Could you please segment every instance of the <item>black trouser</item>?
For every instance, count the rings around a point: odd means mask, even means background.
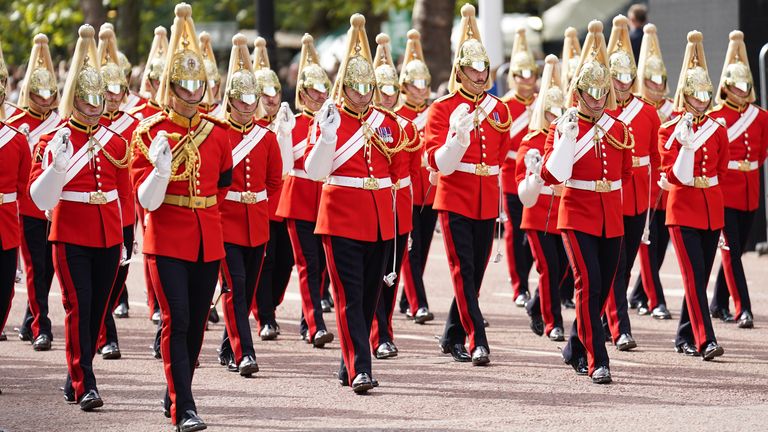
[[[40,335],[45,334],[52,338],[51,324],[48,314],[48,298],[54,274],[54,267],[52,255],[52,243],[48,241],[50,225],[49,220],[26,216],[21,216],[22,239],[21,250],[25,265],[26,282],[28,297],[28,303],[22,325],[22,332],[26,331],[32,334],[33,339]]]
[[[5,250],[0,250],[0,332],[3,330],[9,314],[15,289],[15,279],[18,256],[18,247]]]
[[[694,343],[699,350],[705,347],[707,343],[716,341],[708,308],[706,289],[713,265],[720,233],[720,230],[703,230],[680,226],[669,226],[671,239],[676,252],[682,275],[685,294],[675,343],[679,346],[685,342]]]
[[[664,294],[659,275],[659,270],[663,263],[669,241],[669,231],[665,225],[666,211],[657,209],[650,220],[650,228],[649,245],[641,244],[638,253],[640,260],[640,276],[636,281],[634,288],[630,296],[630,301],[634,304],[647,304],[651,310],[660,305],[666,305]]]
[[[533,264],[533,260],[530,249],[526,244],[525,233],[520,227],[522,219],[523,207],[521,202],[517,194],[504,193],[505,200],[507,219],[504,225],[504,236],[506,247],[508,268],[512,285],[514,299],[521,294],[529,293],[528,280],[528,276]]]
[[[595,369],[602,366],[609,366],[609,360],[605,344],[605,337],[601,320],[601,315],[610,294],[615,276],[623,237],[606,238],[572,230],[564,230],[562,236],[565,249],[574,275],[575,287],[576,318],[573,324],[568,341],[562,352],[564,360],[569,363],[575,364],[579,358],[587,357],[588,365],[590,377]]]
[[[223,307],[225,326],[220,352],[224,354],[232,352],[237,365],[245,355],[255,356],[249,320],[250,311],[254,300],[255,292],[262,266],[265,246],[249,247],[225,243],[226,259],[222,263],[221,270]]]
[[[566,267],[565,271],[564,278],[560,286],[560,290],[559,290],[561,302],[567,299],[573,299],[574,293],[574,280],[572,272],[570,267],[567,263],[567,257],[566,259]]]
[[[182,414],[189,410],[196,410],[191,387],[196,362],[202,346],[204,333],[218,276],[220,261],[203,262],[202,245],[196,262],[167,257],[150,255],[147,258],[162,316],[162,327],[161,350],[167,385],[165,404],[170,411],[172,421],[175,425]]]
[[[109,343],[118,343],[118,336],[114,318],[111,312],[121,301],[121,297],[127,290],[125,284],[129,269],[129,264],[118,266],[117,274],[108,304],[108,312],[105,317],[104,326],[99,339],[99,348]],[[134,230],[133,226],[123,227],[123,245],[126,250],[126,263],[131,257],[133,252]]]
[[[624,225],[624,236],[613,286],[605,312],[613,342],[617,342],[621,334],[631,334],[631,326],[628,311],[627,291],[633,265],[640,245],[645,224],[646,212],[636,215],[623,217]]]
[[[351,383],[358,374],[366,373],[371,377],[371,352],[369,342],[369,337],[388,255],[391,251],[392,241],[379,240],[374,242],[359,241],[343,237],[323,235],[322,239],[329,273],[336,301],[335,308],[342,355],[338,379]]]
[[[568,265],[568,260],[560,236],[556,234],[551,234],[536,230],[527,230],[526,234],[539,276],[539,284],[532,298],[526,304],[526,309],[529,316],[541,316],[545,325],[545,334],[549,334],[555,327],[563,328],[560,299],[560,286],[564,283]]]
[[[59,242],[53,245],[54,264],[62,292],[62,297],[65,313],[65,343],[68,372],[64,392],[77,400],[90,390],[97,390],[96,381],[91,362],[96,353],[99,332],[109,307],[108,302],[114,283],[120,258],[120,245],[107,248],[94,248]]]
[[[256,292],[255,314],[261,327],[267,324],[276,325],[275,310],[282,301],[291,275],[294,259],[290,240],[285,222],[269,221],[270,237],[266,245],[266,249],[262,267],[262,271]]]
[[[414,315],[419,308],[429,308],[423,278],[424,273],[437,219],[437,213],[430,204],[422,206],[413,206],[412,219],[413,225],[407,254],[404,259],[400,275],[403,281],[403,288],[399,304],[400,311],[404,311],[409,307]]]
[[[741,211],[725,207],[725,224],[722,233],[729,250],[721,249],[722,263],[717,276],[713,298],[710,304],[710,311],[729,310],[729,294],[733,297],[735,309],[735,315],[738,319],[743,312],[752,312],[751,305],[746,278],[741,258],[744,251],[744,247],[749,237],[756,211]]]
[[[440,211],[439,215],[454,291],[454,298],[451,304],[440,344],[464,344],[468,335],[470,352],[480,345],[489,348],[482,316],[479,306],[479,293],[492,248],[495,219],[475,220],[452,212]]]
[[[327,276],[325,258],[322,246],[322,238],[314,233],[316,223],[302,220],[286,219],[287,228],[291,243],[298,276],[302,310],[300,326],[301,332],[307,336],[311,342],[318,330],[326,330],[321,303],[324,293]]]
[[[399,273],[390,287],[381,279],[381,293],[377,304],[370,337],[370,343],[372,351],[375,351],[378,346],[386,342],[393,342],[394,338],[392,326],[392,320],[396,301],[396,297],[400,279]],[[389,253],[386,260],[384,275],[389,274],[393,268],[393,262],[396,273],[401,267],[405,250],[408,242],[408,234],[397,236],[395,248],[395,254]]]

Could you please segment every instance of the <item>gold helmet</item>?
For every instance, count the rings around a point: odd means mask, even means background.
[[[480,34],[475,17],[475,7],[469,4],[465,4],[461,9],[461,13],[462,19],[460,24],[461,32],[460,39],[453,63],[451,75],[448,88],[450,92],[458,91],[459,84],[455,78],[461,67],[467,66],[471,67],[479,72],[482,72],[490,68],[490,60],[480,38]],[[489,89],[492,85],[490,71],[486,80],[485,90]]]
[[[140,87],[140,96],[147,97],[151,96],[149,79],[159,81],[161,78],[166,65],[166,55],[168,51],[168,42],[166,28],[159,26],[154,29],[154,36],[145,67]]]
[[[686,49],[677,88],[674,99],[674,109],[682,112],[685,108],[685,96],[690,96],[703,102],[711,101],[713,90],[713,86],[708,73],[703,46],[703,34],[695,30],[688,33]]]
[[[371,54],[365,29],[365,17],[360,14],[353,14],[350,19],[350,28],[347,33],[347,48],[345,57],[342,62],[333,85],[332,94],[333,100],[340,105],[343,101],[343,87],[348,86],[362,95],[367,94],[375,89],[376,83]]]
[[[560,68],[558,58],[554,55],[549,54],[545,59],[545,63],[542,74],[539,92],[533,107],[529,124],[529,129],[535,131],[543,129],[548,127],[550,123],[547,119],[545,114],[548,112],[557,117],[561,116],[564,112],[565,108],[565,95],[560,85]]]
[[[729,33],[729,43],[717,93],[715,99],[717,103],[722,103],[725,98],[723,92],[725,87],[732,86],[741,90],[749,93],[745,102],[752,103],[756,101],[752,74],[749,65],[743,32],[736,30]]]
[[[515,75],[520,76],[525,79],[535,76],[537,69],[537,65],[529,47],[527,41],[525,27],[517,28],[510,59],[509,71],[507,79],[508,88],[515,88],[516,86],[514,79]]]
[[[216,102],[219,96],[213,93],[213,88],[221,84],[221,77],[217,65],[211,42],[211,37],[209,33],[205,32],[201,32],[199,37],[200,47],[202,54],[208,85],[205,98],[206,103],[212,104]]]
[[[374,60],[374,72],[378,91],[376,95],[377,102],[380,102],[381,93],[388,96],[393,96],[398,94],[400,89],[398,75],[393,62],[390,49],[390,39],[387,34],[381,33],[376,37],[377,47]]]
[[[171,36],[166,57],[166,67],[160,81],[160,88],[158,94],[158,101],[165,106],[169,103],[173,84],[192,92],[196,91],[207,84],[207,78],[202,55],[199,47],[190,5],[186,3],[178,3],[175,8],[175,17],[171,32]]]
[[[306,32],[302,38],[302,48],[300,56],[297,78],[295,105],[298,109],[304,108],[304,104],[300,96],[302,90],[311,88],[322,93],[328,93],[331,89],[331,83],[325,71],[320,65],[319,56],[315,49],[313,37]]]
[[[569,27],[565,29],[563,49],[561,57],[562,66],[561,69],[561,87],[567,89],[574,76],[580,60],[581,50],[577,30],[573,27]]]
[[[98,57],[95,39],[95,29],[87,24],[80,26],[78,33],[79,35],[58,108],[60,117],[65,118],[70,116],[74,109],[74,101],[76,97],[92,106],[103,106],[104,98],[104,86],[97,61]]]
[[[261,37],[257,37],[254,43],[254,53],[253,68],[259,88],[260,93],[271,97],[280,93],[281,89],[281,85],[277,75],[270,67],[270,63],[265,39]]]
[[[657,84],[666,86],[662,97],[667,93],[667,73],[660,48],[656,26],[649,23],[643,27],[644,34],[642,40],[639,56],[637,74],[640,79],[635,80],[632,90],[633,93],[647,99],[653,99],[648,97],[649,90],[646,86],[645,79]]]
[[[105,91],[115,94],[119,94],[125,91],[124,96],[127,94],[128,84],[124,73],[118,62],[119,58],[117,48],[115,35],[112,27],[105,24],[100,29],[99,36],[97,64],[100,66],[100,70]]]
[[[121,52],[118,48],[117,42],[115,42],[115,49],[117,53],[117,60],[115,61],[119,66],[123,73],[126,79],[126,82],[130,81],[132,70],[132,66],[130,62],[123,52]],[[107,28],[111,29],[114,34],[115,32],[114,26],[110,23],[104,23],[100,29],[100,34],[102,30]]]
[[[625,84],[633,83],[637,75],[637,69],[634,58],[634,55],[629,37],[629,23],[627,18],[623,15],[617,15],[613,20],[613,24],[607,48],[609,56],[609,69],[612,77]]]
[[[566,106],[571,106],[574,92],[585,92],[597,100],[607,95],[604,109],[615,109],[616,105],[615,95],[608,66],[608,58],[605,41],[603,34],[603,26],[600,21],[594,20],[588,24],[588,33],[584,45],[579,64],[576,69],[566,96]]]
[[[259,90],[255,75],[253,73],[250,61],[250,54],[247,45],[247,39],[243,34],[239,33],[232,38],[232,46],[222,105],[225,109],[221,110],[224,116],[229,107],[228,104],[230,100],[239,100],[247,104],[252,104],[258,101]]]
[[[18,105],[22,107],[28,107],[30,99],[29,97],[30,93],[46,98],[58,95],[58,87],[55,72],[51,58],[49,49],[47,36],[43,34],[37,34],[33,40],[33,46],[23,82],[21,87],[18,101]]]
[[[425,89],[429,87],[431,83],[431,75],[425,61],[422,49],[420,33],[414,29],[410,29],[407,34],[407,41],[405,51],[403,57],[403,63],[400,74],[399,81],[401,85],[406,84],[411,84],[420,89]]]

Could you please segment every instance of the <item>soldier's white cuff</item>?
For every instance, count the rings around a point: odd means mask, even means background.
[[[560,136],[555,139],[553,150],[548,159],[545,165],[549,173],[559,182],[563,182],[571,177],[574,162],[575,144],[575,140],[564,136]]]
[[[672,169],[675,176],[681,183],[686,184],[692,182],[693,178],[693,174],[695,154],[695,150],[685,147],[681,147]]]
[[[137,195],[138,200],[141,206],[149,211],[154,211],[162,205],[170,178],[161,176],[155,168],[139,187]]]
[[[447,139],[446,143],[435,151],[435,164],[441,174],[448,175],[452,174],[456,169],[458,165],[465,153],[468,147],[464,147],[459,141],[457,134],[455,134]]]
[[[30,196],[32,200],[39,209],[44,211],[53,209],[58,203],[60,199],[61,193],[66,182],[66,170],[62,172],[56,171],[52,164],[30,185]]]
[[[541,177],[534,174],[530,174],[524,178],[524,180],[518,184],[518,196],[524,207],[529,208],[535,205],[544,183]]]
[[[331,140],[327,140],[321,132],[320,142],[312,148],[305,161],[305,170],[311,179],[317,181],[324,179],[330,175],[333,167],[333,160],[336,144],[336,138],[335,134]]]

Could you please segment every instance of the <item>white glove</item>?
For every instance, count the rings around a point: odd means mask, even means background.
[[[525,177],[523,181],[518,184],[518,196],[524,207],[529,208],[535,205],[538,199],[541,189],[544,184],[543,178],[536,174],[530,174]]]
[[[428,179],[431,185],[436,186],[437,182],[438,182],[439,174],[438,172],[430,168],[427,168],[429,173]]]
[[[316,115],[316,120],[320,128],[321,136],[321,143],[335,146],[336,142],[336,132],[340,125],[341,118],[337,108],[332,100],[328,98]]]
[[[529,149],[526,153],[524,157],[524,161],[526,168],[527,172],[532,173],[540,177],[542,166],[542,157],[538,149]]]
[[[53,158],[52,168],[59,173],[64,173],[74,152],[72,144],[69,139],[71,132],[67,127],[58,130],[46,148],[46,154],[48,151],[52,152]]]
[[[577,109],[573,107],[568,109],[563,117],[562,121],[558,122],[557,129],[560,135],[570,140],[575,140],[578,134],[578,126]]]
[[[468,104],[462,103],[451,113],[449,120],[449,135],[454,134],[458,139],[458,144],[465,148],[469,146],[470,142],[469,132],[474,128],[474,116],[468,112],[470,108]]]
[[[166,133],[165,131],[159,131],[150,144],[149,153],[150,162],[154,165],[157,172],[157,175],[163,178],[169,178],[171,173],[171,169],[172,155]]]
[[[693,117],[691,113],[686,113],[683,117],[677,124],[674,131],[674,135],[676,139],[680,142],[683,147],[690,147],[693,136],[693,132],[692,127]]]
[[[337,108],[332,100],[328,99],[321,108],[315,115],[315,124],[319,126],[320,130],[320,142],[315,145],[306,157],[305,164],[305,169],[308,175],[312,180],[319,181],[329,176],[333,168],[333,159],[335,151],[337,139],[336,133],[341,121],[341,118]],[[314,138],[314,129],[310,132],[310,136]]]
[[[570,108],[558,123],[556,137],[553,146],[553,150],[545,165],[550,174],[559,182],[561,183],[571,178],[575,154],[576,139],[578,135],[578,121],[576,115],[577,112],[575,108]]]
[[[30,186],[30,196],[35,205],[41,210],[46,211],[53,209],[58,203],[60,199],[61,193],[66,182],[66,171],[73,153],[73,146],[69,139],[71,132],[68,128],[60,128],[48,143],[43,158],[43,165],[44,171]],[[48,166],[49,157],[52,157],[52,163]]]
[[[693,175],[695,155],[695,150],[692,145],[693,135],[692,126],[693,117],[691,113],[686,113],[683,117],[677,124],[674,131],[674,135],[681,145],[680,150],[673,166],[673,172],[680,182],[684,184],[690,184],[693,180]]]
[[[666,173],[660,173],[660,178],[657,182],[658,185],[662,190],[669,191],[671,190],[671,185],[668,181],[667,178]]]
[[[291,110],[287,102],[282,102],[282,103],[276,117],[277,121],[277,126],[276,130],[278,135],[286,135],[290,136],[294,127],[296,122],[294,115]]]

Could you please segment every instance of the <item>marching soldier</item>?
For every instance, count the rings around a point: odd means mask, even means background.
[[[334,339],[334,335],[328,332],[323,316],[322,300],[328,277],[321,236],[315,234],[315,230],[322,186],[322,182],[311,180],[304,168],[304,156],[307,145],[310,125],[316,113],[328,98],[331,87],[330,80],[319,63],[319,57],[315,49],[312,36],[306,33],[302,39],[302,50],[300,56],[295,101],[295,106],[300,112],[296,114],[292,137],[293,145],[292,152],[293,166],[283,185],[276,214],[285,219],[296,265],[302,310],[301,332],[304,339],[315,347],[321,348]]]
[[[282,161],[275,134],[264,127],[255,124],[254,116],[258,107],[258,85],[252,70],[245,35],[237,34],[232,39],[233,45],[229,64],[224,101],[226,105],[225,116],[229,124],[229,139],[233,162],[232,185],[220,207],[224,233],[224,247],[227,255],[221,266],[221,279],[228,290],[222,294],[225,325],[224,337],[220,351],[220,357],[230,370],[247,378],[258,371],[248,318],[251,310],[264,256],[265,246],[269,237],[267,196],[277,190],[282,180]]]
[[[115,35],[111,27],[102,25],[99,32],[98,59],[104,91],[105,108],[99,123],[108,128],[117,135],[130,142],[134,130],[139,122],[133,116],[120,110],[120,106],[128,94],[128,83],[123,72],[118,64],[119,58],[117,51]],[[119,197],[121,212],[123,243],[121,258],[114,284],[107,306],[109,310],[119,307],[123,294],[127,290],[126,283],[129,267],[128,263],[133,253],[134,245],[134,226],[136,218],[135,204],[135,197],[131,189],[127,187]],[[117,359],[121,357],[116,326],[112,314],[106,313],[104,324],[101,330],[98,342],[99,351],[104,359]]]
[[[639,316],[649,314],[656,319],[671,319],[671,315],[667,307],[659,275],[659,270],[664,260],[669,240],[669,232],[665,225],[666,207],[668,192],[661,189],[658,185],[661,171],[659,166],[652,166],[652,181],[650,182],[651,200],[649,223],[638,251],[640,275],[630,296],[629,302],[630,308],[637,308]],[[673,101],[665,95],[668,93],[667,74],[661,53],[655,25],[647,23],[643,29],[644,33],[638,63],[637,76],[633,89],[633,93],[652,105],[662,123],[668,121],[673,113]],[[653,145],[658,149],[658,143]]]
[[[225,256],[220,207],[232,180],[232,148],[225,123],[197,111],[208,84],[189,5],[182,2],[175,6],[175,17],[166,59],[167,67],[162,74],[157,96],[166,110],[141,122],[133,135],[134,155],[132,166],[132,180],[139,204],[148,212],[143,248],[146,255],[162,314],[161,350],[167,386],[165,412],[179,431],[203,430],[206,426],[198,415],[191,388],[195,365],[200,352],[211,301],[216,285],[220,262]]]
[[[557,225],[557,211],[559,207],[562,185],[545,185],[541,177],[541,159],[550,124],[564,113],[564,94],[561,88],[557,56],[550,55],[546,57],[542,75],[540,91],[532,109],[528,133],[522,140],[517,153],[516,173],[519,199],[524,207],[521,222],[521,229],[525,230],[530,248],[539,276],[539,286],[531,300],[527,301],[526,308],[531,320],[531,329],[539,336],[545,334],[553,341],[564,341],[564,331],[560,299],[560,288],[567,272],[568,262]]]
[[[729,143],[726,128],[705,114],[710,107],[713,87],[708,74],[702,41],[703,37],[699,31],[690,31],[687,36],[688,41],[674,101],[676,111],[683,113],[661,126],[659,134],[659,148],[662,159],[662,169],[669,183],[663,186],[670,189],[667,207],[666,221],[683,278],[684,294],[683,305],[675,343],[677,352],[692,356],[700,355],[706,362],[722,355],[724,351],[716,340],[708,308],[706,290],[724,221],[723,193],[718,181],[727,175],[729,160]]]
[[[394,214],[395,222],[395,239],[393,247],[393,253],[388,255],[385,270],[387,274],[382,282],[381,292],[374,317],[370,338],[371,347],[376,358],[380,359],[396,357],[398,353],[394,340],[392,321],[399,284],[399,274],[412,225],[412,213],[413,203],[411,184],[412,175],[417,175],[421,165],[420,153],[421,147],[418,131],[412,122],[393,113],[399,103],[400,89],[399,78],[391,56],[389,36],[383,33],[376,36],[377,49],[374,59],[374,71],[377,89],[374,98],[375,105],[378,109],[392,113],[404,134],[402,144],[393,148],[394,141],[386,143],[391,147],[394,176],[392,176],[395,204]]]
[[[355,393],[365,393],[379,384],[372,377],[369,337],[383,277],[394,235],[392,177],[396,175],[391,165],[392,149],[402,145],[406,138],[394,115],[372,106],[376,85],[370,50],[364,26],[366,18],[357,13],[350,18],[347,50],[332,90],[332,98],[325,102],[311,125],[304,168],[311,179],[318,180],[327,178],[321,194],[316,231],[322,238],[336,303],[336,313],[342,356],[338,377],[341,384],[350,386]]]
[[[119,67],[125,78],[126,84],[127,82],[129,88],[132,74],[132,66],[125,54],[118,49],[116,44],[117,56],[115,62]],[[118,109],[123,112],[129,112],[136,106],[145,102],[139,95],[129,90],[125,98]],[[100,29],[100,34],[103,29],[110,29],[114,34],[115,32],[114,26],[110,23],[104,23]],[[127,297],[125,297],[125,302],[127,307]],[[123,302],[123,298],[121,295],[121,302]]]
[[[563,349],[563,360],[576,370],[577,374],[591,376],[593,382],[601,384],[612,382],[601,319],[601,315],[609,296],[620,253],[623,231],[621,186],[631,179],[632,162],[630,150],[633,146],[631,134],[623,123],[604,111],[617,108],[610,74],[602,23],[593,20],[589,26],[580,62],[567,93],[565,106],[571,106],[574,99],[577,103],[575,108],[570,108],[550,131],[545,144],[544,160],[541,177],[544,181],[556,184],[565,181],[565,188],[559,206],[558,225],[575,279],[576,316],[567,344]]]
[[[502,189],[504,194],[504,208],[507,216],[504,226],[504,235],[508,266],[515,304],[519,307],[525,307],[531,297],[528,286],[528,275],[533,263],[530,249],[525,244],[525,233],[520,227],[523,211],[523,207],[517,194],[516,169],[517,150],[528,129],[532,105],[536,96],[537,66],[528,46],[524,27],[517,30],[513,45],[508,76],[508,84],[511,93],[505,100],[513,119],[509,131],[510,147],[501,168]]]
[[[440,343],[443,353],[450,353],[456,361],[484,365],[489,363],[489,348],[478,300],[484,273],[491,253],[495,223],[500,214],[499,167],[507,156],[508,134],[512,118],[506,104],[485,91],[491,87],[489,59],[480,40],[473,6],[465,4],[462,8],[461,38],[454,61],[449,87],[451,94],[434,102],[430,108],[425,135],[428,166],[439,173],[434,209],[438,210],[451,272],[455,298],[452,303]],[[464,345],[469,337],[469,353]]]
[[[710,308],[712,316],[727,322],[737,320],[739,328],[752,328],[754,324],[747,282],[741,259],[759,205],[760,193],[759,168],[766,158],[766,147],[768,143],[768,113],[755,105],[755,94],[742,31],[732,31],[729,36],[730,41],[723,70],[715,100],[719,104],[709,115],[716,120],[725,121],[729,142],[729,155],[728,169],[721,180],[725,210],[725,223],[722,234],[724,244],[721,248],[722,262],[720,267]],[[734,299],[735,315],[729,314],[728,295]]]
[[[50,349],[53,338],[50,320],[48,316],[48,297],[54,273],[54,267],[52,257],[52,244],[48,241],[49,223],[44,212],[37,208],[26,192],[18,197],[18,202],[22,235],[21,252],[24,260],[28,300],[28,304],[22,324],[19,329],[19,339],[32,342],[35,351],[46,351]],[[48,46],[48,38],[41,33],[34,37],[32,50],[20,91],[18,104],[21,108],[16,114],[6,120],[7,124],[23,132],[26,137],[31,154],[41,137],[51,131],[62,122],[56,110],[58,100],[58,87]]]
[[[207,32],[201,32],[199,38],[201,51],[202,51],[208,84],[204,101],[199,106],[200,112],[212,115],[220,118],[223,114],[219,108],[221,106],[219,98],[221,81],[221,76],[219,72],[211,43],[211,35]]]
[[[0,121],[3,121],[12,116],[13,116],[17,109],[15,105],[9,103],[6,99],[7,88],[9,75],[8,70],[3,58],[2,52],[2,48],[0,45],[0,87],[2,87],[2,99],[0,102]]]
[[[129,113],[133,115],[140,120],[148,118],[163,109],[157,101],[158,98],[157,93],[159,89],[160,82],[160,78],[166,66],[165,60],[168,47],[167,31],[163,26],[157,26],[154,31],[154,36],[144,70],[140,86],[139,96],[143,98],[143,102],[136,105]]]
[[[97,339],[109,307],[108,303],[120,260],[122,233],[120,198],[131,199],[127,168],[131,157],[128,142],[117,133],[99,123],[104,107],[104,85],[99,69],[94,29],[87,24],[80,27],[79,36],[59,106],[59,114],[68,121],[53,132],[43,136],[37,146],[30,181],[30,197],[39,209],[52,212],[50,240],[53,244],[54,264],[61,287],[65,312],[66,345],[68,373],[64,391],[66,401],[79,404],[83,412],[104,406],[96,384],[92,362],[97,350]]]
[[[280,187],[268,198],[269,212],[269,238],[262,267],[262,272],[256,292],[256,301],[254,305],[254,314],[260,326],[259,336],[263,340],[275,340],[280,333],[275,314],[277,306],[281,304],[287,288],[294,262],[294,258],[286,223],[284,219],[276,214],[281,192]],[[277,136],[283,160],[283,175],[287,174],[293,166],[292,131],[296,122],[287,102],[281,102],[281,87],[277,75],[271,70],[264,38],[257,38],[255,42],[253,67],[260,90],[260,99],[257,124],[274,132]]]
[[[621,186],[622,193],[624,234],[618,266],[605,314],[612,340],[619,351],[626,351],[635,348],[637,344],[631,333],[631,326],[628,312],[627,291],[631,271],[643,235],[649,223],[649,213],[653,167],[659,166],[660,161],[657,144],[660,121],[654,107],[632,94],[633,85],[637,80],[636,66],[629,36],[628,20],[622,14],[614,18],[612,29],[608,44],[609,66],[613,88],[616,96],[617,107],[607,113],[626,125],[634,141],[634,147],[630,149],[632,165],[632,178]]]

